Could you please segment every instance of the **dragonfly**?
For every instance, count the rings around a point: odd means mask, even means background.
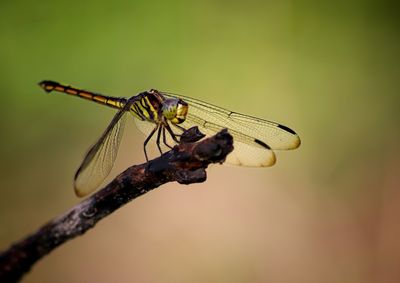
[[[166,149],[170,149],[180,142],[180,136],[186,130],[196,125],[205,136],[210,136],[227,127],[234,140],[234,149],[227,157],[225,162],[234,165],[254,167],[266,167],[274,165],[276,161],[275,150],[288,150],[298,148],[301,142],[299,136],[290,128],[278,123],[231,111],[197,99],[181,95],[164,92],[153,89],[138,94],[129,98],[109,96],[81,89],[54,81],[44,80],[38,84],[48,93],[54,91],[86,99],[118,110],[108,126],[98,140],[89,150],[85,156],[74,177],[74,189],[77,196],[82,197],[91,193],[103,182],[110,172],[115,162],[122,137],[127,116],[131,115],[137,128],[147,136],[143,144],[144,153],[147,162],[148,158],[146,147],[150,140],[154,140],[161,154]]]

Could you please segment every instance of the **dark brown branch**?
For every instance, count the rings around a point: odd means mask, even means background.
[[[214,136],[196,143],[181,144],[158,158],[147,163],[130,167],[118,176],[103,189],[83,201],[64,214],[52,220],[31,235],[14,244],[7,250],[0,254],[0,282],[16,282],[40,259],[58,246],[73,238],[84,233],[91,228],[100,220],[130,201],[165,183],[175,181],[184,184],[202,182],[206,180],[206,169],[210,163],[222,163],[225,159],[227,154],[233,150],[233,140],[225,129]]]

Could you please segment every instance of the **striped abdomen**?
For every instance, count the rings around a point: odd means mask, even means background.
[[[79,89],[75,88],[71,86],[61,84],[57,82],[51,81],[43,81],[38,84],[47,92],[56,91],[65,93],[71,95],[80,97],[89,100],[105,105],[115,108],[119,109],[123,107],[126,101],[126,98],[121,98],[111,97]]]
[[[56,91],[79,97],[105,105],[115,108],[120,109],[124,106],[127,101],[127,98],[119,98],[107,96],[101,94],[95,93],[89,91],[78,89],[74,87],[56,82],[52,81],[43,81],[38,84],[47,92]],[[158,122],[161,116],[162,116],[161,112],[162,104],[165,99],[161,94],[156,91],[151,90],[151,91],[141,93],[135,97],[135,101],[131,107],[131,112],[138,118],[142,120],[147,120],[153,122]]]

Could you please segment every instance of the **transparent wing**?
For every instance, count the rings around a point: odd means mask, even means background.
[[[189,108],[186,121],[180,125],[186,128],[197,125],[202,132],[207,135],[211,135],[226,127],[234,138],[234,151],[228,155],[227,162],[232,164],[246,166],[270,166],[274,164],[276,160],[272,150],[285,150],[297,148],[300,144],[300,138],[294,131],[287,127],[277,123],[262,119],[230,111],[225,109],[199,100],[184,96],[167,93],[161,93],[167,97],[181,98],[189,104]]]
[[[104,180],[110,172],[114,164],[122,136],[129,107],[125,107],[118,111],[101,137],[90,149],[82,162],[75,175],[74,184],[75,194],[80,197],[86,196],[97,188]]]

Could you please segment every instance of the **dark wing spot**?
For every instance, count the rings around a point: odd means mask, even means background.
[[[283,125],[278,125],[278,127],[294,135],[297,135],[293,130]]]
[[[267,145],[267,144],[260,140],[256,139],[254,139],[254,142],[270,150],[271,149],[270,146]]]

